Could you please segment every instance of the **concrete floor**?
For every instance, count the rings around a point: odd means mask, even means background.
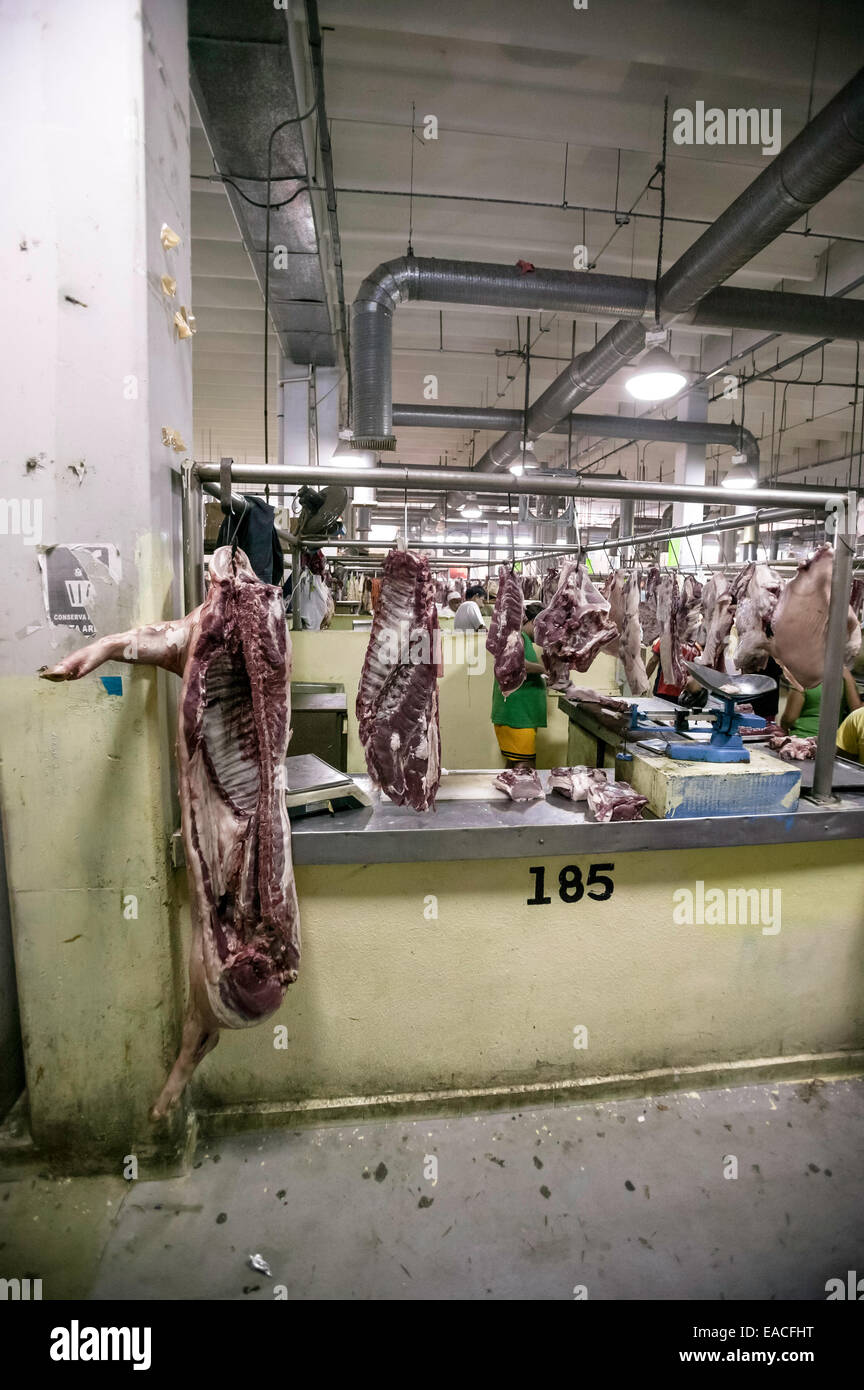
[[[0,1185],[0,1275],[42,1277],[44,1298],[141,1299],[573,1299],[575,1286],[584,1286],[589,1299],[825,1299],[825,1282],[861,1265],[864,1229],[860,1156],[864,1137],[864,1079],[669,1094],[649,1099],[447,1118],[371,1122],[362,1126],[262,1133],[222,1140],[197,1155],[194,1168],[184,1179],[130,1184],[118,1178],[31,1179]],[[253,1271],[246,1261],[252,1252],[262,1255],[272,1268],[272,1280]],[[724,1178],[730,1155],[737,1159],[738,1178]],[[437,1183],[431,1177],[430,1157],[437,1159]]]

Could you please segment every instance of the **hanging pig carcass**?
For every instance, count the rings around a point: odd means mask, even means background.
[[[77,680],[111,660],[164,667],[181,677],[177,748],[182,831],[191,897],[192,937],[189,961],[190,990],[180,1052],[150,1115],[158,1121],[176,1105],[199,1062],[217,1044],[220,1029],[255,1026],[273,1014],[297,976],[300,958],[300,926],[292,863],[290,829],[284,794],[284,763],[289,736],[291,655],[280,588],[259,581],[243,552],[226,546],[215,551],[210,564],[210,588],[205,602],[184,618],[100,638],[39,675],[50,681]]]

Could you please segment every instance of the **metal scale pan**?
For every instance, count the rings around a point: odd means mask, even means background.
[[[685,661],[683,664],[686,670],[702,685],[721,700],[731,700],[737,703],[746,702],[769,693],[776,688],[776,681],[768,676],[756,673],[752,674],[732,674],[715,670],[691,661]]]

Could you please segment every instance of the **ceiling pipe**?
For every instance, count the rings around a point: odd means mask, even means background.
[[[676,319],[676,325],[689,325],[703,329],[726,331],[738,328],[810,337],[857,341],[864,340],[864,301],[844,299],[834,295],[804,294],[734,288],[722,286],[711,292],[691,310]]]
[[[859,71],[789,145],[669,269],[659,283],[659,308],[666,315],[684,315],[864,163],[864,70]],[[550,416],[559,406],[558,420],[563,418],[644,346],[644,327],[622,318],[592,349],[574,360],[529,410],[523,431],[532,441],[551,428]],[[517,459],[522,435],[514,432],[503,436],[476,463],[480,472],[506,468]]]
[[[665,314],[684,314],[774,240],[862,165],[864,158],[864,69],[858,72],[672,266],[660,280],[660,303]]]
[[[391,410],[392,390],[392,331],[394,310],[409,301],[510,308],[518,312],[553,311],[619,319],[641,319],[654,314],[654,284],[649,279],[539,268],[524,274],[517,266],[406,256],[379,265],[362,283],[351,309],[352,422],[356,447],[387,451],[396,447]],[[793,332],[801,336],[864,339],[864,302],[841,303],[821,296],[751,291],[732,287],[711,293],[683,322],[704,331],[733,327],[758,331]]]
[[[724,444],[743,451],[749,462],[758,465],[760,456],[758,442],[752,432],[735,424],[584,414],[578,412],[554,425],[549,432],[566,435],[572,430],[573,435],[595,435],[605,438],[700,444]],[[402,427],[461,429],[497,429],[519,432],[523,413],[512,409],[393,404],[393,424]]]

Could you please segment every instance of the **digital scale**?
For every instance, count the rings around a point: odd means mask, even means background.
[[[652,751],[658,751],[673,759],[722,763],[750,763],[750,753],[743,743],[739,730],[743,728],[755,731],[766,727],[766,721],[758,715],[738,710],[738,705],[767,694],[777,687],[773,678],[758,674],[730,675],[687,660],[683,666],[719,703],[719,707],[692,710],[680,705],[668,705],[668,714],[658,709],[658,700],[644,701],[634,701],[630,710],[630,722],[624,733],[626,739],[639,742]],[[632,761],[632,753],[622,752],[617,755],[620,761]],[[675,738],[683,735],[689,741],[675,742]],[[671,720],[674,728],[666,727]],[[704,738],[710,728],[710,738]]]

